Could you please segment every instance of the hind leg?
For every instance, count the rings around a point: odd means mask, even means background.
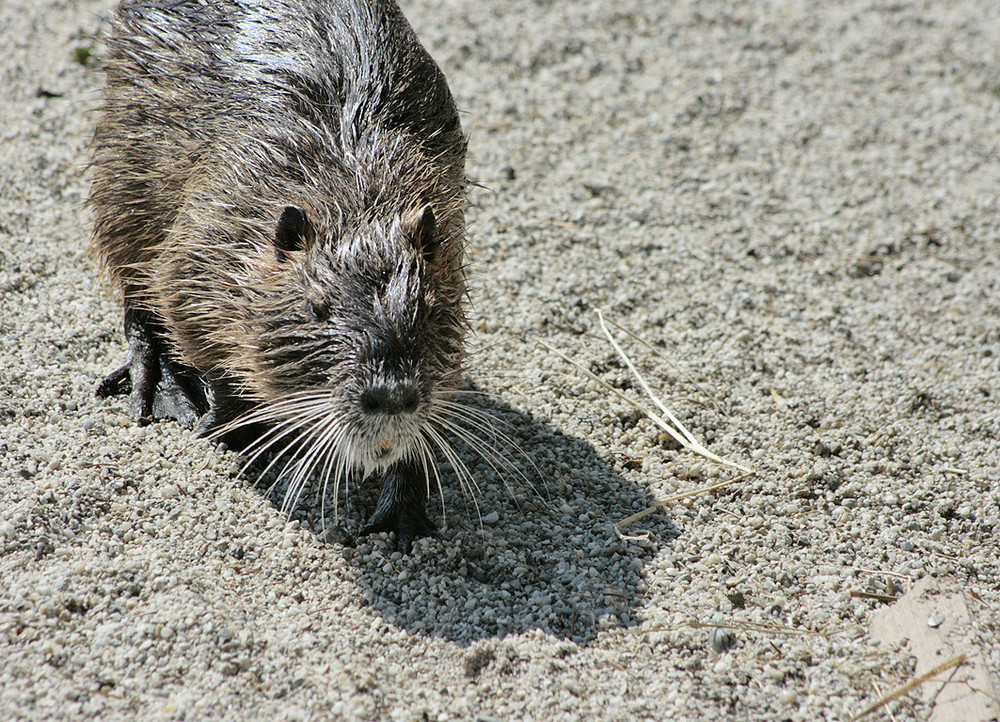
[[[209,408],[203,382],[194,370],[169,358],[162,336],[162,330],[147,311],[125,309],[125,333],[129,348],[129,359],[124,365],[106,377],[95,390],[98,397],[129,394],[132,411],[137,414],[140,425],[159,419],[173,419],[190,426]]]
[[[414,461],[401,461],[390,467],[386,474],[380,496],[375,510],[362,530],[361,535],[387,531],[395,531],[397,547],[406,554],[410,551],[413,541],[422,537],[436,535],[436,530],[426,514],[428,482],[419,465]]]

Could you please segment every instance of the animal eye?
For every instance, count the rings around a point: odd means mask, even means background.
[[[300,208],[293,206],[288,206],[284,210],[278,222],[275,233],[275,243],[279,260],[285,260],[288,253],[301,250],[310,242],[313,233],[311,225],[304,211]]]
[[[319,321],[327,321],[330,316],[330,308],[325,302],[321,301],[310,300],[308,303],[310,312],[314,320]]]

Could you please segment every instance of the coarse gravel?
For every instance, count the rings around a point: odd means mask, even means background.
[[[928,574],[959,584],[974,611],[968,630],[1000,690],[1000,410],[1000,8],[991,1],[651,2],[647,0],[409,0],[402,8],[449,78],[470,137],[470,236],[475,334],[468,378],[504,436],[486,459],[462,450],[478,488],[462,490],[449,466],[430,512],[443,531],[403,557],[385,535],[353,541],[376,490],[354,488],[336,515],[312,493],[291,520],[281,514],[279,493],[240,477],[240,459],[174,423],[136,426],[123,399],[97,400],[93,388],[125,355],[118,308],[86,250],[86,145],[101,82],[98,63],[111,0],[5,0],[0,9],[0,714],[3,720],[842,720],[914,676],[907,650],[880,646],[868,634],[872,614]],[[541,345],[547,342],[632,399],[640,389],[598,329],[596,310],[635,332],[664,358],[619,332],[618,336],[667,405],[710,450],[755,471],[728,486],[667,505],[616,533],[614,524],[662,499],[740,476],[681,448],[633,407]],[[926,720],[928,705],[908,694],[869,719]]]

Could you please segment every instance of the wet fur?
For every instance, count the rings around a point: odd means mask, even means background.
[[[298,449],[300,482],[315,467],[339,479],[353,470],[384,475],[386,504],[422,503],[423,495],[389,489],[416,475],[429,487],[434,446],[440,448],[449,390],[457,380],[464,357],[466,284],[463,266],[466,143],[446,81],[392,1],[281,0],[212,2],[156,0],[121,3],[109,43],[105,99],[93,140],[93,248],[123,299],[127,328],[137,328],[132,361],[101,386],[105,393],[121,393],[136,384],[135,349],[144,343],[163,358],[163,374],[179,380],[206,433],[226,431],[231,439],[258,452],[289,443]],[[367,387],[399,379],[413,381],[420,399],[412,413],[380,418],[361,411],[357,400]],[[394,445],[389,456],[376,446],[387,438]],[[428,531],[417,518],[416,536]]]

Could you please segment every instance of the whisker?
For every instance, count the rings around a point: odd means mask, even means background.
[[[544,484],[544,476],[530,457],[511,436],[499,430],[494,426],[493,421],[497,421],[513,429],[512,425],[505,421],[488,415],[478,409],[448,402],[441,405],[446,409],[449,415],[462,423],[448,422],[447,429],[460,436],[481,455],[489,454],[505,469],[513,473],[538,494],[530,479],[515,465],[494,448],[490,448],[488,442],[481,436],[477,436],[475,432],[492,437],[495,443],[499,442],[513,450],[531,466],[539,480]],[[467,437],[473,437],[477,440],[474,445]],[[464,434],[459,434],[459,428]],[[462,426],[463,422],[468,428]]]
[[[346,432],[341,415],[325,413],[315,418],[308,430],[296,440],[296,448],[306,449],[306,453],[300,457],[295,467],[295,473],[283,500],[282,510],[290,514],[297,507],[310,476],[333,443]]]
[[[435,462],[433,451],[428,440],[422,431],[417,438],[417,449],[419,453],[419,457],[424,473],[428,497],[430,496],[430,475],[433,473],[441,504],[442,522],[447,525],[446,510],[446,506],[443,488],[437,466]]]
[[[342,426],[331,425],[324,437],[325,445],[325,455],[322,472],[319,476],[322,480],[321,489],[321,517],[324,534],[326,530],[325,526],[326,522],[325,512],[326,508],[326,499],[329,488],[330,475],[334,468],[334,464],[338,461],[337,451],[341,439],[346,432],[346,427]],[[335,492],[339,487],[339,478],[335,478],[334,483],[335,494],[334,499],[334,522],[339,524],[339,499]],[[339,476],[339,464],[336,472]]]
[[[247,413],[213,431],[208,438],[217,438],[237,429],[254,424],[275,424],[244,449],[242,453],[251,455],[251,460],[240,472],[244,471],[247,467],[278,440],[285,437],[287,433],[282,434],[280,430],[288,428],[288,424],[294,422],[296,416],[308,418],[315,416],[317,411],[322,411],[325,406],[317,401],[318,399],[299,399],[297,403],[285,400]]]
[[[460,417],[469,422],[482,425],[483,430],[488,430],[491,434],[500,436],[502,440],[524,453],[508,434],[496,430],[494,423],[498,423],[512,431],[516,428],[512,423],[474,407],[447,399],[442,399],[435,403],[452,416]]]
[[[241,473],[251,466],[257,459],[276,445],[314,423],[318,414],[303,419],[283,421],[273,428],[273,437],[254,451],[246,464],[241,468]],[[287,455],[295,455],[289,450],[290,444],[277,454],[259,474],[257,478],[264,478],[278,462]],[[272,433],[270,431],[259,440],[263,440]],[[281,473],[287,469],[287,462]],[[247,448],[252,449],[258,442]],[[269,491],[274,489],[273,485]]]
[[[288,440],[292,442],[274,456],[257,478],[264,478],[284,460],[284,464],[268,490],[269,495],[284,478],[288,484],[281,506],[282,512],[289,514],[297,507],[318,454],[324,449],[323,445],[316,443],[324,429],[333,425],[329,415],[330,395],[326,392],[305,392],[252,410],[214,431],[211,436],[217,437],[236,429],[255,424],[268,424],[269,428],[242,451],[249,458],[240,470],[241,475],[262,456]],[[304,448],[309,450],[305,457],[298,457],[296,453]]]
[[[459,482],[459,487],[466,501],[472,500],[482,528],[482,515],[475,495],[482,493],[467,467],[444,437],[433,427],[429,426],[424,430],[430,439],[439,449],[451,465]]]
[[[519,476],[530,485],[523,473],[507,460],[498,452],[491,448],[481,439],[462,427],[445,421],[440,421],[441,426],[466,444],[483,459],[497,477],[500,478],[505,488],[520,509],[520,504],[513,490],[507,480],[507,475],[504,471],[512,472]]]
[[[344,455],[339,451],[347,432],[347,428],[342,424],[331,423],[329,428],[324,435],[325,451],[324,467],[321,476],[323,481],[322,486],[323,504],[322,511],[325,527],[325,503],[329,485],[330,473],[334,473],[334,516],[335,522],[339,522],[339,495],[340,481],[343,475],[347,473]]]
[[[258,423],[264,424],[283,419],[290,418],[293,414],[300,413],[314,406],[323,406],[329,403],[330,397],[329,392],[308,391],[296,393],[277,401],[264,404],[255,407],[211,432],[208,438],[217,438],[242,427]]]
[[[266,428],[242,450],[247,459],[240,474],[266,459],[258,479],[274,477],[266,493],[271,494],[284,485],[280,510],[287,515],[294,513],[311,484],[316,484],[323,530],[326,531],[328,498],[332,495],[335,522],[339,522],[339,501],[342,494],[348,494],[351,481],[368,477],[370,456],[361,439],[352,430],[345,413],[336,411],[336,400],[329,391],[306,391],[258,406],[213,430],[210,436],[216,438],[250,425],[261,425]],[[465,456],[470,451],[485,465],[479,467],[500,478],[507,492],[520,508],[514,489],[523,482],[546,504],[537,484],[545,480],[536,465],[515,439],[516,426],[504,418],[488,413],[463,399],[500,398],[490,392],[444,389],[435,392],[403,456],[421,468],[427,497],[431,496],[431,484],[436,484],[443,520],[447,518],[447,501],[438,459],[446,460],[453,470],[466,503],[470,502],[482,528],[482,511],[479,501],[484,489]],[[529,468],[514,458],[527,460]]]

